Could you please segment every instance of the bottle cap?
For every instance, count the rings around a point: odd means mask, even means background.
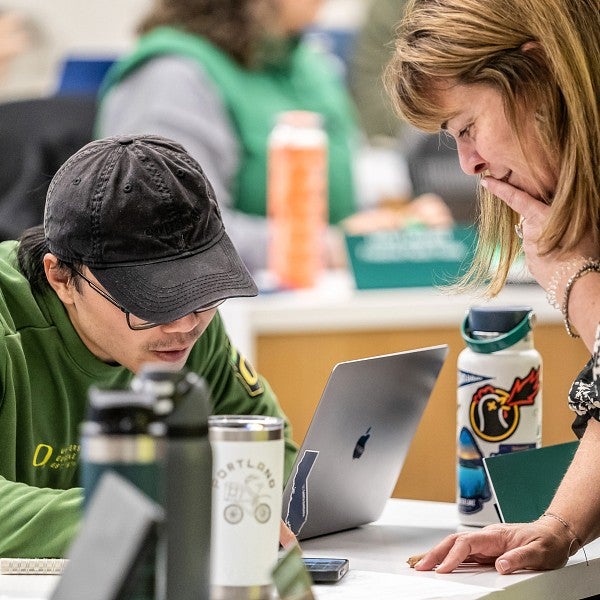
[[[510,306],[498,307],[481,306],[477,307],[471,307],[461,327],[461,333],[465,342],[470,349],[479,353],[490,353],[503,350],[513,345],[525,337],[532,329],[534,321],[534,315],[532,307],[518,306]]]
[[[277,114],[277,123],[297,127],[305,128],[322,127],[323,123],[323,119],[321,113],[299,110],[293,111],[285,111]]]
[[[110,434],[118,434],[131,435],[147,433],[149,425],[155,419],[153,409],[154,397],[144,392],[138,392],[130,390],[110,389],[103,389],[92,386],[89,391],[89,400],[87,408],[86,420],[82,424],[82,431]]]

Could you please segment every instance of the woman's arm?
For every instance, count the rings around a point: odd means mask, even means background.
[[[594,419],[590,419],[573,460],[553,500],[548,508],[549,512],[562,518],[568,525],[571,530],[571,534],[578,539],[573,548],[573,552],[578,550],[580,546],[590,542],[600,536],[600,463],[598,459],[600,452],[600,423]]]

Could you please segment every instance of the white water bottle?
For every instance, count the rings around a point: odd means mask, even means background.
[[[460,523],[481,526],[500,521],[494,505],[491,488],[484,469],[483,458],[499,454],[539,447],[541,443],[542,407],[542,362],[540,354],[534,349],[532,328],[535,317],[531,308],[518,306],[491,307],[490,306],[471,307],[463,323],[461,333],[467,346],[458,356],[457,423],[457,500]]]

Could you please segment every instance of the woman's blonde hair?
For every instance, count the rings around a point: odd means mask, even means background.
[[[554,206],[541,240],[545,252],[570,250],[592,228],[597,244],[600,236],[600,0],[409,0],[404,17],[398,27],[395,51],[384,75],[385,84],[399,115],[423,130],[436,132],[451,115],[443,114],[435,99],[435,91],[443,83],[482,84],[494,87],[503,97],[506,116],[522,147],[525,141],[520,136],[520,119],[526,108],[535,118],[535,128],[543,151],[556,165],[557,184],[552,196],[543,199]],[[510,266],[521,248],[513,228],[519,217],[502,202],[484,190],[480,190],[479,242],[474,264],[459,286],[487,283],[488,295],[496,295],[504,285]],[[497,250],[499,263],[496,272],[489,272]]]

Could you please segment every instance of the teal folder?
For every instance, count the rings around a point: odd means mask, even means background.
[[[579,442],[575,441],[529,450],[525,450],[484,458],[483,462],[496,500],[496,506],[501,521],[509,523],[533,521],[539,517],[548,507],[577,449]]]

